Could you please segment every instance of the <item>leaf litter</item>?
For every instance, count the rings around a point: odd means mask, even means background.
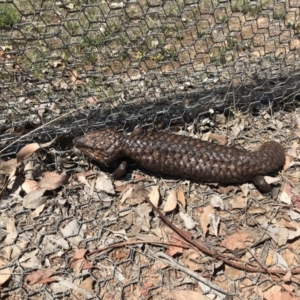
[[[233,291],[233,280],[240,280],[236,293],[243,299],[249,298],[253,282],[257,282],[255,295],[267,299],[300,299],[297,287],[300,283],[296,273],[300,264],[298,256],[300,230],[299,161],[300,112],[291,113],[289,124],[287,114],[278,112],[274,116],[264,112],[259,116],[245,116],[239,113],[227,123],[227,136],[223,132],[222,123],[211,131],[209,123],[200,125],[208,130],[205,139],[223,144],[236,144],[246,149],[255,150],[262,143],[271,139],[281,142],[286,149],[286,163],[283,171],[278,175],[266,175],[266,180],[273,185],[273,194],[261,195],[251,183],[224,186],[172,180],[146,175],[139,171],[134,171],[133,176],[115,180],[105,172],[94,172],[86,163],[84,167],[78,163],[78,170],[66,173],[47,169],[40,151],[45,150],[36,144],[30,144],[21,149],[15,160],[0,162],[0,173],[11,181],[4,192],[0,212],[0,228],[4,230],[1,252],[0,286],[12,280],[12,264],[15,260],[28,274],[22,283],[25,289],[30,284],[31,290],[38,289],[41,284],[47,286],[54,295],[69,291],[73,296],[82,298],[101,293],[103,298],[122,292],[117,284],[124,284],[123,294],[125,298],[139,296],[148,299],[159,293],[167,293],[168,287],[162,283],[167,279],[174,284],[170,299],[192,298],[199,299],[222,299],[221,295],[231,295]],[[79,79],[77,73],[72,71],[71,79],[76,90],[78,84],[86,84]],[[160,218],[145,199],[149,199],[163,214]],[[165,223],[164,218],[170,220],[183,236],[177,233]],[[281,284],[268,273],[267,268],[282,280]],[[198,136],[193,126],[189,128],[189,134]],[[106,282],[101,287],[101,291],[97,290],[97,282]],[[242,271],[229,261],[243,266]],[[76,165],[77,161],[69,160],[69,164]],[[29,242],[37,247],[28,248]],[[210,249],[207,253],[198,249]],[[158,259],[162,254],[166,255],[164,259]],[[108,281],[114,292],[107,287]],[[197,242],[198,248],[191,241]],[[49,253],[42,258],[42,253]],[[63,271],[68,269],[69,275]]]

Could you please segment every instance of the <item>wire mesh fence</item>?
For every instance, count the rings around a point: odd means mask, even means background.
[[[277,1],[273,0],[252,1],[248,0],[161,1],[157,0],[139,1],[109,1],[105,0],[67,1],[12,0],[0,2],[0,149],[2,158],[8,159],[14,156],[24,144],[34,141],[45,143],[56,137],[62,148],[51,153],[43,152],[46,161],[36,157],[26,162],[35,165],[53,166],[59,170],[67,170],[69,165],[60,156],[60,149],[70,149],[62,143],[71,143],[71,138],[89,130],[109,126],[126,129],[138,125],[165,131],[175,125],[186,130],[190,124],[199,124],[206,119],[214,121],[217,114],[228,116],[240,110],[254,116],[266,108],[270,114],[278,113],[283,123],[285,112],[296,108],[300,99],[300,5],[298,0]],[[12,271],[11,279],[1,287],[1,296],[5,299],[61,299],[71,297],[79,299],[137,299],[168,299],[171,287],[188,286],[197,291],[199,279],[194,271],[187,277],[181,276],[179,265],[170,266],[163,254],[164,246],[157,252],[150,246],[134,245],[118,251],[106,251],[92,261],[94,268],[90,268],[84,254],[73,255],[76,248],[94,249],[114,243],[127,241],[138,234],[142,241],[149,235],[149,226],[138,232],[144,222],[142,211],[147,209],[143,206],[137,211],[114,202],[113,191],[106,193],[71,184],[54,194],[41,194],[40,198],[52,203],[39,202],[43,207],[42,213],[19,197],[6,195],[0,206],[3,237],[0,252],[5,262],[0,269]],[[242,272],[231,277],[227,269],[216,281],[223,289],[213,295],[223,300],[224,296],[245,299],[245,294],[237,290],[237,285],[249,281],[255,282],[259,279]],[[182,188],[192,201],[187,208],[192,215],[199,214],[194,208],[209,203],[211,191],[198,191],[195,186]],[[51,269],[52,273],[43,284],[32,286],[37,279],[27,276],[40,269]],[[202,271],[209,277],[213,273],[211,260],[203,259]],[[227,215],[233,212],[228,205],[223,214],[229,227],[233,225]],[[174,186],[173,182],[161,188],[161,194],[166,195]],[[213,288],[201,283],[200,288],[208,295]],[[269,283],[267,276],[259,280],[266,289]],[[157,218],[152,227],[161,226]],[[74,261],[80,260],[81,264],[76,269]],[[56,277],[51,284],[49,278],[53,273]],[[199,229],[192,233],[200,239]],[[182,220],[175,214],[174,222]],[[259,299],[259,292],[255,297],[246,299]],[[249,139],[255,141],[255,133]]]
[[[137,2],[88,1],[84,4],[76,2],[30,1],[14,1],[1,3],[1,111],[1,137],[2,145],[17,138],[11,134],[18,129],[29,131],[37,127],[42,127],[36,136],[54,135],[75,130],[103,126],[109,123],[122,127],[127,122],[151,124],[163,119],[167,126],[177,119],[182,119],[186,123],[196,121],[212,108],[222,112],[236,108],[254,111],[264,105],[273,107],[293,105],[299,99],[299,42],[300,26],[298,1],[213,1],[151,1]],[[65,114],[69,114],[50,125],[46,124]]]

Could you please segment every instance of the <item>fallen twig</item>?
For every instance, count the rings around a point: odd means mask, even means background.
[[[112,249],[124,247],[129,245],[148,244],[160,246],[174,246],[178,247],[178,245],[173,243],[168,243],[156,241],[127,241],[129,242],[125,242],[113,244],[106,247],[101,248],[87,253],[87,256],[90,256],[97,253],[100,253],[107,250]],[[191,247],[183,246],[183,245],[179,247],[186,249],[188,249]]]
[[[151,205],[153,209],[166,224],[174,231],[186,241],[192,245],[197,249],[203,253],[209,256],[222,261],[226,264],[237,269],[249,272],[280,275],[284,275],[289,271],[281,270],[277,270],[270,268],[266,268],[258,267],[253,265],[248,262],[232,257],[225,256],[220,254],[215,251],[209,249],[197,242],[189,238],[178,228],[163,215],[158,208],[156,208],[150,200],[146,197],[146,201]],[[292,275],[300,274],[300,267],[291,270]]]

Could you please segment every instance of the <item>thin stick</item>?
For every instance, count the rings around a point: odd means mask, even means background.
[[[178,247],[178,244],[161,242],[159,241],[127,241],[129,242],[125,242],[113,244],[106,247],[101,248],[90,252],[86,255],[88,256],[105,251],[111,249],[119,248],[130,245],[146,244],[150,244],[160,246],[174,246]],[[182,245],[181,248],[189,249],[191,247],[189,247]]]
[[[196,248],[203,253],[207,255],[223,261],[223,262],[232,267],[242,270],[250,272],[261,273],[273,274],[278,275],[285,275],[288,271],[281,270],[277,270],[269,268],[265,268],[257,267],[245,261],[240,260],[233,257],[227,257],[205,247],[199,243],[189,238],[179,229],[166,218],[154,205],[147,197],[146,201],[151,205],[153,209],[166,224],[174,231],[186,241],[193,245]],[[294,275],[300,273],[300,268],[297,268],[290,272]]]

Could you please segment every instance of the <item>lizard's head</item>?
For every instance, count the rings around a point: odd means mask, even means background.
[[[91,132],[75,139],[74,138],[73,145],[85,154],[93,159],[98,162],[106,164],[117,160],[120,158],[121,148],[121,134],[114,130],[110,129],[106,129],[98,131]]]

